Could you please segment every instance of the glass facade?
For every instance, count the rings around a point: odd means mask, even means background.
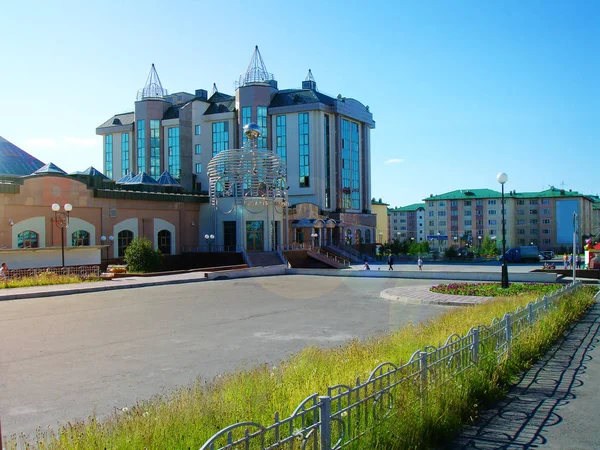
[[[104,143],[105,165],[105,175],[112,179],[113,175],[113,135],[106,135],[104,138]]]
[[[150,175],[156,178],[160,176],[160,120],[150,120]]]
[[[287,159],[286,125],[286,115],[276,116],[276,152],[278,156],[282,159],[285,164],[287,163]]]
[[[146,171],[146,163],[145,132],[145,120],[138,120],[137,123],[137,168],[138,172]]]
[[[309,120],[308,113],[298,113],[298,132],[299,154],[299,174],[300,178],[299,187],[310,187],[310,180],[309,137]]]
[[[257,125],[260,127],[261,135],[258,139],[258,148],[267,148],[268,137],[267,116],[267,107],[259,106],[257,109]]]
[[[129,143],[129,133],[122,133],[121,136],[121,176],[125,176],[130,172],[129,159],[130,154]]]
[[[228,122],[217,122],[212,124],[212,157],[216,156],[220,151],[229,149],[228,124]]]
[[[356,210],[360,209],[360,192],[359,159],[359,137],[358,124],[344,119],[342,119],[342,207],[346,209],[352,209]]]
[[[242,110],[242,130],[245,125],[246,125],[252,122],[252,108],[250,107],[243,107]],[[243,145],[247,142],[247,137],[242,132]]]
[[[179,127],[172,127],[168,129],[168,170],[174,178],[179,179],[181,178],[180,155],[180,131]]]
[[[324,136],[325,158],[325,208],[331,208],[331,200],[330,177],[330,120],[329,115],[325,114],[324,117]]]

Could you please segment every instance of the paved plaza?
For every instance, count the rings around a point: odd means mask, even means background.
[[[199,376],[207,379],[240,366],[277,361],[309,345],[328,347],[342,344],[350,340],[390,331],[409,323],[416,323],[440,315],[449,308],[442,306],[405,304],[380,298],[381,291],[392,288],[430,286],[431,280],[348,278],[294,275],[178,284],[39,298],[0,301],[0,415],[3,435],[21,432],[32,433],[38,427],[56,426],[70,421],[84,419],[93,412],[102,417],[114,410],[192,382]]]

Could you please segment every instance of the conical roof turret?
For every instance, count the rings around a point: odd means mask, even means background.
[[[255,49],[246,72],[241,75],[237,87],[240,87],[255,83],[269,83],[274,80],[273,74],[268,72],[257,45]]]
[[[153,99],[162,99],[169,94],[167,90],[163,88],[159,77],[154,64],[152,64],[151,68],[144,87],[142,91],[138,92],[138,100]]]
[[[309,69],[305,79],[302,83],[302,89],[310,89],[316,91],[317,91],[317,87],[316,82],[313,76],[311,69]]]

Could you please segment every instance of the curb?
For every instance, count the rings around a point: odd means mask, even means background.
[[[457,296],[445,294],[439,294],[433,293],[435,298],[428,299],[424,299],[417,297],[412,297],[404,296],[395,292],[403,288],[389,288],[380,292],[380,297],[387,300],[396,301],[405,304],[422,305],[457,306],[474,306],[485,302],[491,299],[493,297],[479,297],[470,301],[466,301],[461,298],[463,296]]]
[[[0,301],[11,300],[36,298],[49,297],[76,294],[108,291],[157,286],[175,284],[184,284],[209,281],[209,278],[192,278],[190,279],[185,279],[167,280],[143,282],[132,284],[110,284],[111,282],[107,281],[105,286],[77,287],[60,290],[56,290],[37,292],[26,292],[11,294],[0,294]]]

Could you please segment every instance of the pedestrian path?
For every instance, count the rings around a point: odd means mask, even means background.
[[[453,449],[524,449],[533,448],[583,450],[600,448],[600,421],[597,416],[600,403],[600,346],[600,305],[596,303],[587,315],[578,323],[540,360],[529,370],[509,392],[507,398],[483,413],[475,425],[464,429],[458,438],[445,448]]]
[[[463,296],[437,293],[429,291],[431,286],[410,286],[408,287],[398,287],[386,289],[379,294],[382,298],[409,304],[433,304],[453,306],[471,306],[485,302],[494,297],[474,296]]]
[[[64,295],[82,293],[96,292],[120,289],[136,288],[169,284],[177,284],[207,281],[206,272],[190,272],[179,274],[143,277],[141,276],[135,276],[123,278],[116,278],[104,281],[69,284],[38,286],[0,289],[0,301]]]

